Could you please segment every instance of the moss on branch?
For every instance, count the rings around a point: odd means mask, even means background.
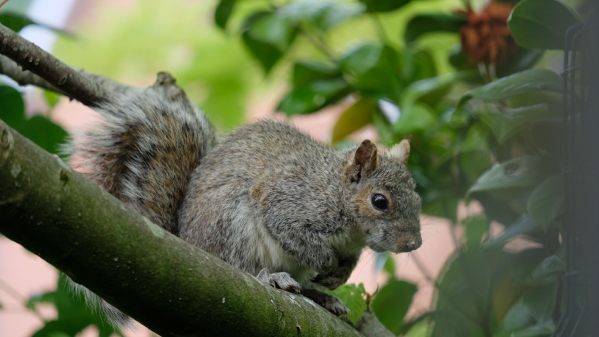
[[[158,333],[166,336],[361,336],[352,327],[303,297],[277,290],[263,284],[250,275],[234,268],[224,262],[170,234],[124,206],[121,202],[72,171],[57,157],[49,154],[26,139],[0,121],[0,231],[9,238],[21,244],[58,268],[75,280],[101,295],[114,305]]]

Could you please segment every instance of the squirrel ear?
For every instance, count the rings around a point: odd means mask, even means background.
[[[378,163],[377,148],[369,139],[363,141],[357,149],[354,154],[352,163],[349,166],[347,171],[350,176],[350,182],[359,182],[362,176],[370,174],[376,168]]]
[[[401,142],[393,146],[388,152],[389,156],[399,159],[402,163],[406,163],[409,157],[410,151],[410,145],[408,140],[404,138]]]

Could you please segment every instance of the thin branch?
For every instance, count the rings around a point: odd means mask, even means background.
[[[19,35],[8,28],[0,24],[0,53],[11,59],[25,71],[29,71],[42,79],[68,96],[77,100],[91,107],[96,107],[100,105],[104,102],[110,101],[113,94],[122,90],[128,88],[111,80],[79,71],[68,66],[34,44],[26,40]]]
[[[0,55],[0,74],[3,74],[9,77],[20,85],[22,86],[31,85],[35,86],[55,92],[64,95],[64,93],[40,77],[31,72],[27,70],[23,70],[19,65],[4,55]]]
[[[336,59],[333,53],[322,39],[308,31],[305,27],[300,27],[300,33],[319,51],[332,62],[335,63]]]
[[[454,300],[449,292],[443,287],[440,284],[432,275],[424,265],[424,264],[416,254],[411,254],[413,260],[417,268],[424,277],[430,283],[447,299],[448,303],[458,311],[466,318],[476,324],[479,324],[479,321],[474,317],[473,317],[459,306],[459,302]]]
[[[371,14],[372,20],[374,24],[378,36],[382,44],[388,44],[390,40],[381,21],[380,22],[380,18],[376,13],[372,13],[374,14]]]
[[[29,308],[25,307],[25,305],[26,299],[15,289],[7,283],[2,279],[0,277],[0,288],[3,289],[9,295],[19,302],[23,307],[22,309],[25,309],[25,311],[30,312],[44,323],[45,319],[35,307]]]

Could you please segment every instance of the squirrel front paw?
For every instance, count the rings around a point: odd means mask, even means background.
[[[340,300],[333,296],[315,289],[302,289],[301,294],[310,299],[330,312],[338,316],[344,315],[348,313],[348,309]]]
[[[292,277],[289,273],[285,272],[270,273],[267,268],[264,268],[258,273],[257,277],[259,280],[276,288],[295,293],[300,293],[301,287],[299,283],[295,280]]]

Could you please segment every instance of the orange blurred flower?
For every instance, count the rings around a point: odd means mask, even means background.
[[[470,63],[475,64],[481,63],[490,64],[500,64],[506,61],[509,55],[514,50],[515,45],[507,24],[507,20],[513,7],[509,4],[494,2],[490,2],[483,10],[477,13],[469,5],[466,10],[459,13],[465,16],[467,20],[466,24],[460,28],[460,33],[462,49],[467,56]]]

